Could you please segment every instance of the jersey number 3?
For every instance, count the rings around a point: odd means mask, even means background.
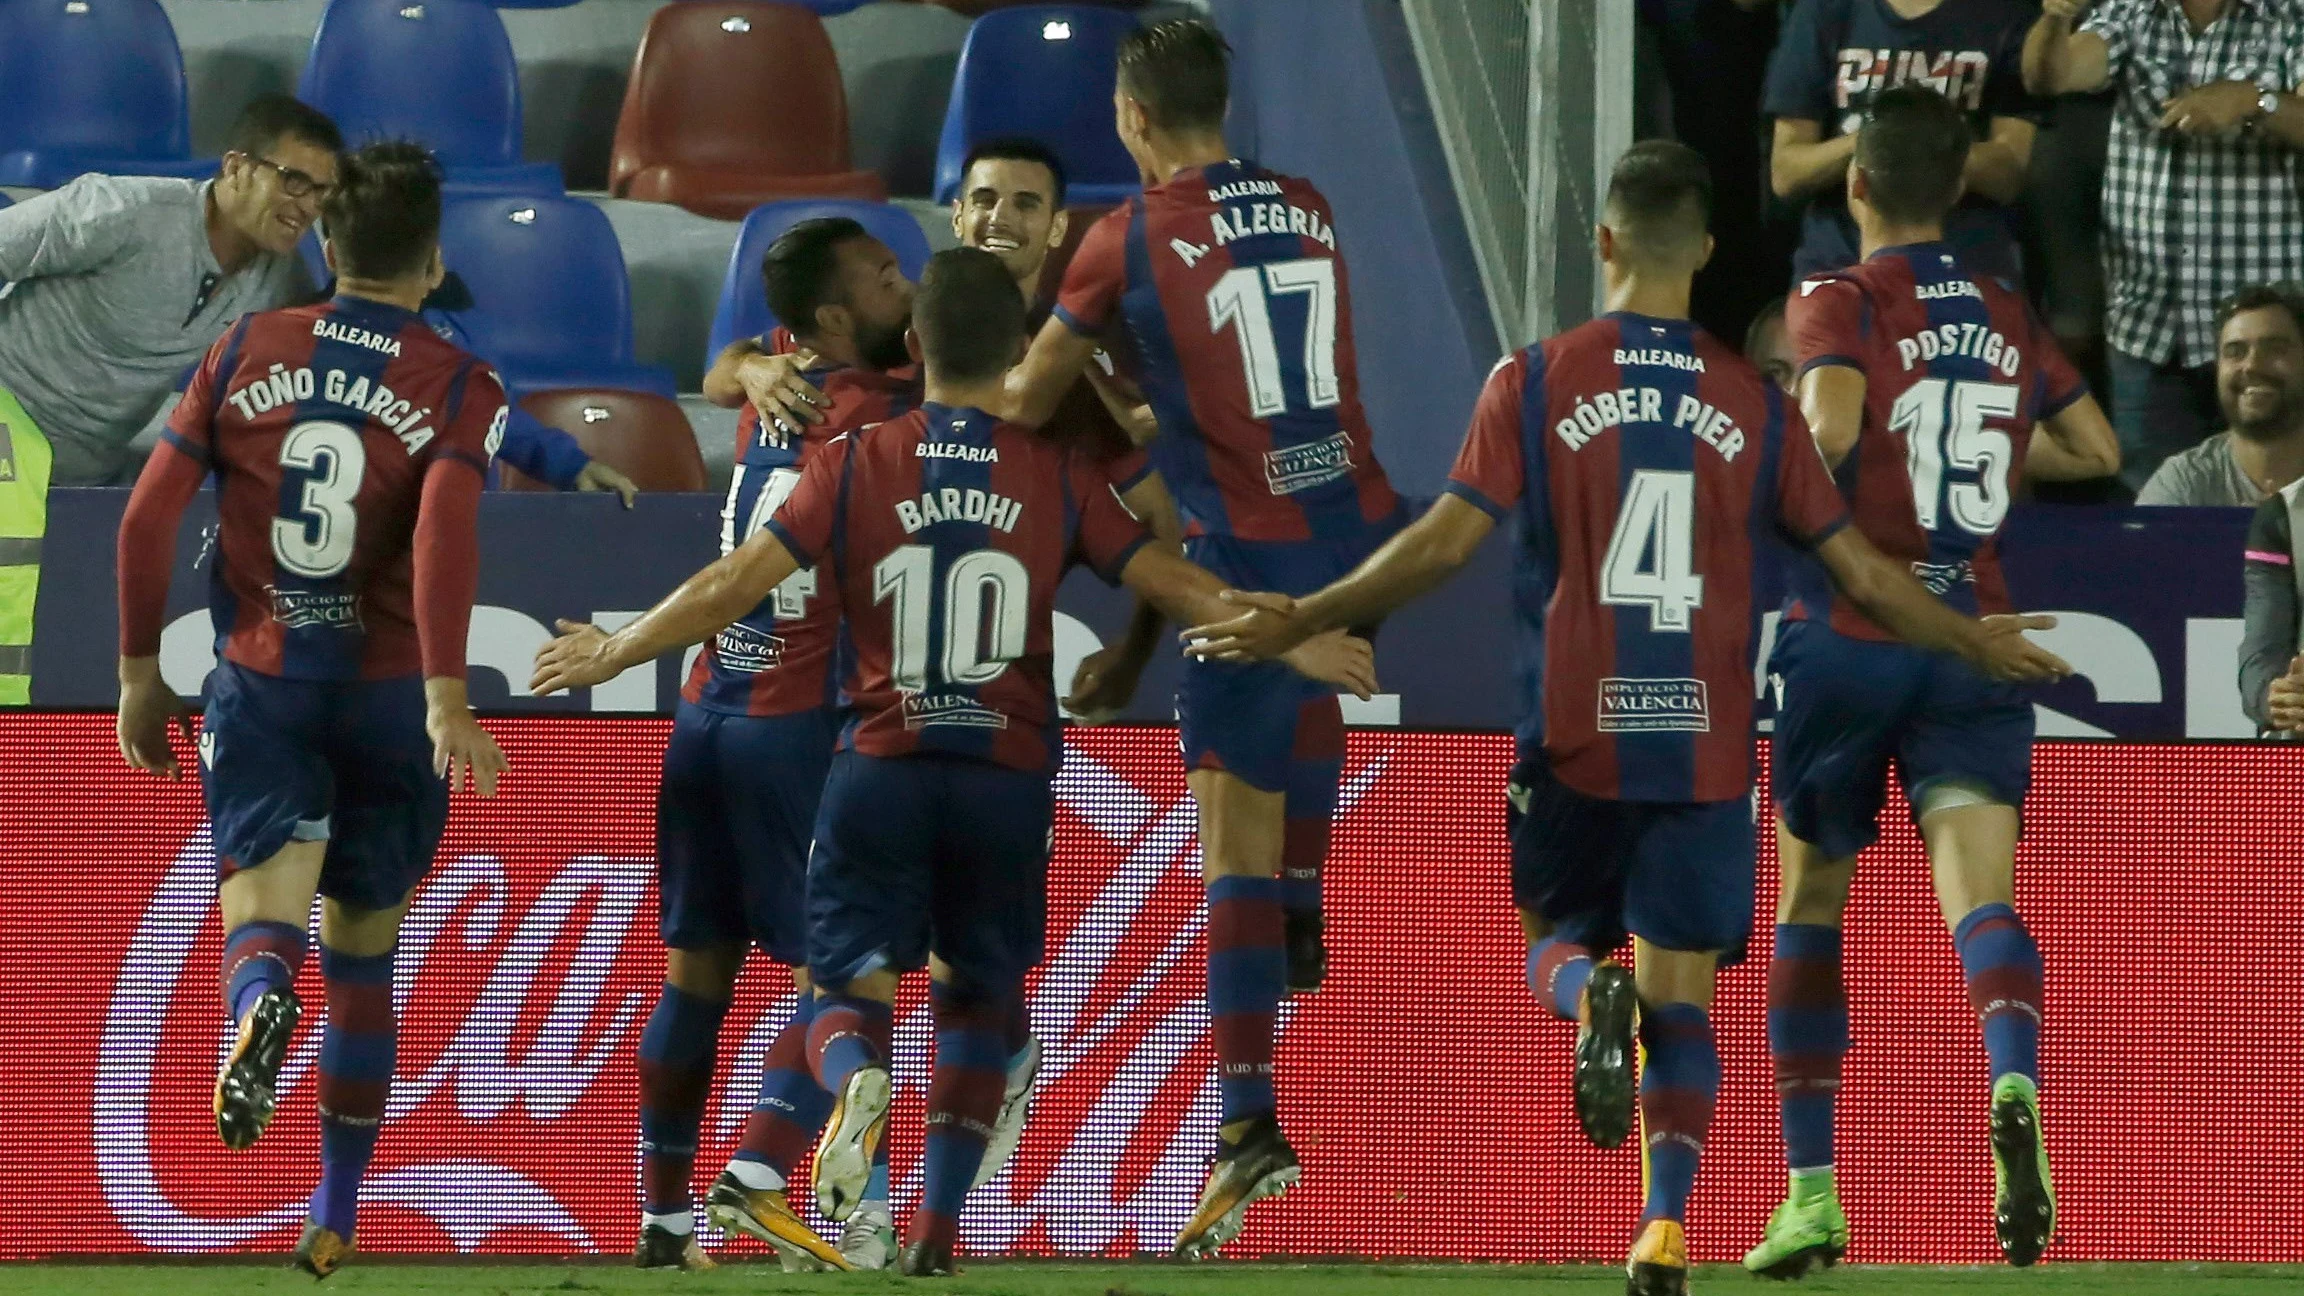
[[[1223,274],[1206,295],[1211,333],[1222,333],[1228,326],[1236,328],[1252,416],[1261,420],[1285,413],[1289,406],[1280,348],[1275,334],[1270,298],[1288,295],[1304,295],[1307,307],[1302,348],[1303,402],[1306,409],[1330,408],[1339,403],[1341,395],[1337,371],[1337,288],[1334,261],[1322,258],[1305,258],[1254,266],[1237,267]]]
[[[349,566],[355,546],[357,519],[354,503],[365,476],[365,449],[359,432],[343,423],[312,420],[293,427],[283,441],[279,457],[281,469],[306,472],[295,512],[273,519],[272,544],[277,563],[289,571],[306,578],[321,579],[337,576]]]
[[[1603,562],[1599,598],[1604,605],[1648,608],[1651,632],[1691,632],[1693,611],[1702,605],[1703,577],[1693,571],[1695,491],[1692,472],[1642,469],[1633,473]]]

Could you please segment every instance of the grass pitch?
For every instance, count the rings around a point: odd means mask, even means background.
[[[975,1263],[959,1278],[931,1282],[876,1275],[785,1275],[769,1264],[733,1264],[703,1275],[645,1273],[601,1263],[463,1265],[356,1261],[327,1282],[324,1295],[407,1293],[417,1296],[561,1296],[565,1293],[639,1294],[740,1293],[794,1296],[804,1293],[936,1293],[951,1296],[1477,1296],[1614,1296],[1624,1290],[1621,1269],[1596,1266],[1210,1264],[1190,1267],[1162,1264]],[[1795,1285],[1763,1284],[1731,1266],[1700,1266],[1691,1285],[1700,1296],[1727,1292],[1808,1296],[2252,1296],[2304,1291],[2304,1266],[2049,1264],[2026,1272],[1997,1267],[1844,1267]],[[0,1264],[0,1292],[100,1296],[129,1293],[199,1296],[314,1292],[312,1279],[279,1266],[194,1263],[162,1266],[117,1264]]]

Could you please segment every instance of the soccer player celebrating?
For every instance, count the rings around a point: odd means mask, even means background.
[[[1118,133],[1152,185],[1092,228],[1068,268],[1056,311],[1009,382],[1013,414],[1024,423],[1045,421],[1115,320],[1133,341],[1159,428],[1150,452],[1181,506],[1194,561],[1242,586],[1304,594],[1350,569],[1397,527],[1402,507],[1374,456],[1358,395],[1347,279],[1327,201],[1308,183],[1233,157],[1221,132],[1228,104],[1229,48],[1213,25],[1194,19],[1141,27],[1122,42],[1115,98]],[[1208,992],[1222,1096],[1221,1148],[1198,1207],[1175,1243],[1178,1255],[1208,1256],[1239,1232],[1247,1207],[1292,1185],[1300,1167],[1278,1121],[1273,1058],[1277,1007],[1289,987],[1315,988],[1324,968],[1318,881],[1342,761],[1343,730],[1336,698],[1277,664],[1187,661],[1178,700],[1188,783],[1197,802],[1210,909]]]
[[[1502,519],[1518,518],[1515,587],[1527,691],[1509,794],[1515,901],[1530,939],[1529,977],[1541,1003],[1579,1024],[1574,1095],[1583,1128],[1603,1147],[1622,1139],[1632,1123],[1634,1035],[1647,1052],[1637,1099],[1646,1124],[1647,1200],[1627,1271],[1633,1296],[1686,1290],[1684,1212],[1714,1107],[1720,1068],[1708,1015],[1718,963],[1740,955],[1753,908],[1751,632],[1756,538],[1769,527],[1814,553],[1842,595],[1912,642],[1958,653],[1996,678],[2049,678],[2067,668],[2017,633],[2050,620],[2005,618],[1992,626],[1953,612],[1856,534],[1796,411],[1759,371],[1688,321],[1691,282],[1709,255],[1710,178],[1700,157],[1681,144],[1637,144],[1615,166],[1597,236],[1610,314],[1506,358],[1490,376],[1445,492],[1430,511],[1341,580],[1297,601],[1269,593],[1225,596],[1257,608],[1239,619],[1190,631],[1195,655],[1265,656],[1321,629],[1369,622],[1444,581]],[[1635,940],[1636,978],[1603,961],[1629,930]]]
[[[994,255],[960,248],[933,257],[914,301],[914,330],[925,361],[927,402],[918,412],[828,444],[766,527],[613,637],[582,626],[540,654],[537,691],[591,683],[715,632],[808,564],[820,564],[846,619],[846,720],[824,793],[810,869],[810,960],[819,993],[808,1049],[820,1082],[839,1096],[814,1161],[818,1204],[836,1219],[852,1212],[886,1128],[892,1007],[898,974],[933,952],[944,973],[931,991],[938,1043],[929,1094],[923,1202],[909,1223],[900,1268],[907,1274],[950,1273],[958,1217],[1002,1096],[1004,1010],[1044,946],[1045,884],[1060,733],[1052,679],[1053,599],[1062,574],[1077,561],[1149,598],[1180,622],[1222,611],[1220,579],[1160,549],[1120,505],[1106,476],[1083,455],[986,413],[1023,342],[1024,301]]]
[[[2018,810],[2028,783],[2034,709],[2020,691],[1939,654],[1886,641],[1894,629],[1832,594],[1812,569],[1797,570],[1771,667],[1780,696],[1774,751],[1781,889],[1769,986],[1769,1023],[1792,1188],[1744,1264],[1753,1271],[1788,1278],[1837,1261],[1849,1237],[1833,1176],[1833,1110],[1849,1028],[1841,970],[1841,922],[1857,853],[1874,841],[1892,757],[1933,867],[1937,893],[1983,1027],[1991,1075],[1989,1126],[1996,1184],[1995,1234],[2012,1264],[2035,1262],[2054,1233],[2055,1207],[2036,1094],[2043,964],[2012,903]],[[1858,135],[1847,187],[1866,259],[1853,269],[1810,277],[1788,303],[1803,408],[1823,456],[1838,471],[1858,529],[1957,608],[1998,612],[2010,606],[1995,547],[2020,472],[2048,478],[2102,476],[2118,470],[2117,441],[2094,399],[2010,284],[1971,273],[1942,241],[1944,216],[1958,201],[1970,130],[1958,109],[1932,90],[1913,86],[1881,94]]]
[[[324,1278],[353,1254],[358,1193],[387,1107],[394,1063],[393,951],[410,892],[427,871],[466,768],[479,795],[492,795],[505,758],[468,712],[464,649],[477,580],[476,519],[484,472],[507,423],[505,392],[489,367],[435,335],[415,313],[439,278],[440,170],[418,145],[378,144],[346,157],[323,212],[338,295],[322,305],[251,315],[219,339],[197,370],[136,486],[118,535],[122,754],[133,767],[179,776],[168,733],[185,709],[160,676],[157,655],[180,515],[207,476],[217,479],[220,532],[212,601],[220,650],[198,742],[226,935],[222,993],[239,1031],[216,1080],[214,1107],[220,1137],[232,1149],[253,1145],[273,1115],[277,1074],[302,1010],[294,988],[315,893],[324,899],[319,935],[328,1014],[318,1061],[321,1175],[295,1255],[300,1268]]]
[[[758,1096],[737,1155],[709,1190],[706,1211],[716,1226],[750,1235],[774,1247],[787,1268],[883,1268],[895,1258],[884,1170],[842,1238],[853,1259],[823,1241],[788,1204],[785,1179],[817,1133],[831,1102],[808,1072],[804,1054],[814,1003],[806,966],[806,860],[817,807],[838,730],[833,660],[839,624],[838,609],[813,570],[796,573],[706,642],[687,683],[666,751],[657,814],[659,897],[668,969],[661,997],[640,1040],[642,1224],[634,1260],[641,1268],[713,1268],[695,1240],[690,1172],[723,1021],[751,946],[794,970],[796,1010],[769,1048]],[[892,251],[850,219],[802,221],[776,239],[762,260],[767,301],[819,366],[806,372],[823,393],[822,421],[795,426],[747,411],[739,426],[736,465],[719,532],[723,555],[759,530],[795,489],[805,465],[831,439],[896,416],[918,404],[918,386],[904,342],[913,292]]]

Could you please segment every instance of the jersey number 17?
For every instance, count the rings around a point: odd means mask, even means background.
[[[1271,306],[1275,297],[1300,295],[1307,300],[1302,342],[1303,409],[1333,408],[1342,399],[1337,369],[1338,295],[1334,261],[1324,258],[1304,258],[1233,268],[1220,277],[1206,295],[1211,333],[1235,329],[1245,375],[1251,416],[1262,419],[1285,414],[1290,402]]]

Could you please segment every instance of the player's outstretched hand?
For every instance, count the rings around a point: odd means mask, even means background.
[[[2272,729],[2288,732],[2304,730],[2304,655],[2292,659],[2287,673],[2271,681],[2267,695],[2267,721]]]
[[[1369,641],[1341,630],[1334,630],[1310,637],[1281,656],[1281,660],[1299,673],[1311,679],[1334,686],[1363,700],[1370,699],[1378,689],[1372,646]]]
[[[188,746],[196,746],[194,715],[174,690],[157,678],[147,683],[123,685],[116,729],[122,756],[132,768],[150,771],[172,781],[182,777],[172,739],[179,730]]]
[[[445,778],[452,794],[462,790],[468,768],[472,790],[481,797],[494,797],[499,775],[507,768],[508,760],[494,740],[466,710],[429,709],[425,728],[434,745],[434,773]]]
[[[824,399],[820,390],[801,376],[814,357],[807,353],[781,355],[755,355],[747,357],[738,368],[736,376],[746,392],[746,399],[758,412],[764,424],[781,421],[790,428],[798,429],[821,421],[824,416],[819,409]]]
[[[1308,639],[1308,630],[1295,616],[1295,600],[1282,594],[1227,589],[1219,595],[1223,600],[1249,609],[1238,618],[1194,627],[1181,633],[1187,655],[1199,658],[1238,662],[1274,659]]]
[[[2072,667],[2060,657],[2025,638],[2024,631],[2052,629],[2058,623],[2055,617],[2041,614],[1990,615],[1982,619],[1987,632],[1976,651],[1974,663],[1982,672],[1995,679],[2011,682],[2051,682],[2065,678],[2074,673]]]
[[[1130,652],[1124,643],[1102,648],[1084,658],[1074,677],[1070,693],[1063,701],[1064,708],[1081,723],[1092,725],[1107,723],[1129,704],[1138,686],[1145,663],[1139,654]]]
[[[562,619],[555,623],[561,634],[546,644],[537,654],[530,690],[537,697],[564,690],[603,683],[621,672],[608,656],[609,636],[595,625]]]
[[[575,489],[580,492],[613,492],[619,496],[626,509],[633,507],[638,488],[632,480],[613,467],[595,459],[588,462],[575,479]]]

